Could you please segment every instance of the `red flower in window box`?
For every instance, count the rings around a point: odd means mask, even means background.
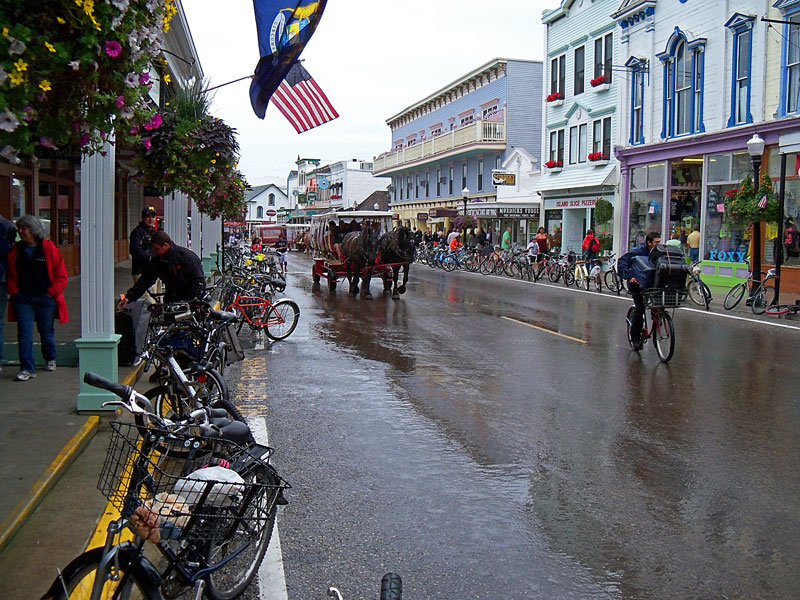
[[[590,84],[592,87],[596,87],[600,85],[608,83],[608,80],[605,75],[598,75],[600,76],[594,78],[590,80]]]
[[[564,99],[564,95],[562,93],[558,92],[553,92],[555,93],[552,93],[546,97],[546,102],[552,102]]]
[[[563,161],[551,160],[546,162],[544,165],[547,168],[561,168],[563,165]]]
[[[602,152],[593,152],[588,155],[588,160],[593,162],[596,161],[604,160],[608,160],[608,155]]]

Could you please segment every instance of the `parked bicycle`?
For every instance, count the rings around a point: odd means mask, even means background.
[[[699,306],[705,306],[706,310],[709,310],[710,303],[712,299],[711,291],[707,284],[702,281],[700,277],[702,270],[699,260],[691,263],[689,270],[689,281],[687,286],[689,299],[695,304]]]
[[[794,304],[778,305],[772,305],[768,307],[765,312],[767,315],[780,317],[783,316],[788,318],[788,315],[800,313],[800,300],[796,300]]]
[[[673,320],[671,312],[685,302],[688,292],[684,290],[677,290],[656,288],[643,291],[642,295],[645,303],[645,310],[641,341],[643,347],[652,337],[659,359],[663,362],[669,362],[673,355],[675,346],[675,336]],[[638,351],[631,333],[632,320],[636,307],[631,305],[626,316],[628,340],[631,348]],[[649,328],[647,316],[648,308],[650,313],[650,323]]]
[[[402,580],[399,575],[390,572],[385,574],[381,581],[380,600],[402,600]],[[344,600],[344,597],[338,589],[334,587],[328,587],[328,597],[338,600]]]
[[[747,279],[733,287],[727,294],[723,303],[725,309],[731,310],[737,306],[741,300],[749,290],[751,292],[746,302],[751,308],[753,314],[763,314],[766,310],[766,308],[774,303],[775,290],[774,285],[767,285],[776,278],[776,273],[774,268],[760,274],[764,276],[764,280],[755,280],[751,270]]]

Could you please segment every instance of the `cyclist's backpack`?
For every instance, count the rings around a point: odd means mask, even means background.
[[[596,237],[593,236],[591,241],[589,244],[589,251],[592,252],[598,252],[600,249],[600,244]]]
[[[678,247],[660,244],[653,247],[649,255],[650,261],[655,267],[654,287],[658,288],[681,289],[686,289],[686,282],[689,272],[682,250]]]
[[[643,289],[653,287],[655,278],[656,268],[647,256],[635,256],[631,264],[631,272],[633,276],[637,281],[639,286]]]

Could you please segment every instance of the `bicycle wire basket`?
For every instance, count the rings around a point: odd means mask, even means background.
[[[683,289],[656,288],[645,290],[642,294],[644,301],[646,307],[655,308],[676,308],[684,304],[688,296],[688,289]]]
[[[123,517],[130,517],[135,513],[159,529],[161,538],[198,541],[219,541],[233,537],[256,537],[269,525],[276,502],[282,497],[282,490],[290,487],[267,462],[272,450],[264,446],[254,446],[249,450],[227,440],[207,438],[187,433],[174,433],[167,429],[141,426],[120,422],[111,422],[111,432],[108,449],[98,481],[98,488]]]

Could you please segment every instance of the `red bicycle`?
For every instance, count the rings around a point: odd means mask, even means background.
[[[675,334],[671,311],[685,303],[688,294],[687,290],[665,289],[657,288],[645,290],[642,294],[646,309],[643,317],[644,321],[641,336],[642,348],[651,337],[660,360],[665,363],[671,359],[675,349]],[[632,321],[636,306],[630,306],[626,317],[628,341],[632,349],[636,350],[631,331]],[[648,329],[647,308],[650,312],[650,326]]]
[[[264,331],[271,340],[282,340],[287,338],[295,329],[299,319],[300,311],[298,305],[292,300],[285,298],[272,303],[265,297],[237,295],[233,303],[228,306],[227,310],[237,313],[241,319],[236,333],[240,332],[246,322],[252,330]]]

